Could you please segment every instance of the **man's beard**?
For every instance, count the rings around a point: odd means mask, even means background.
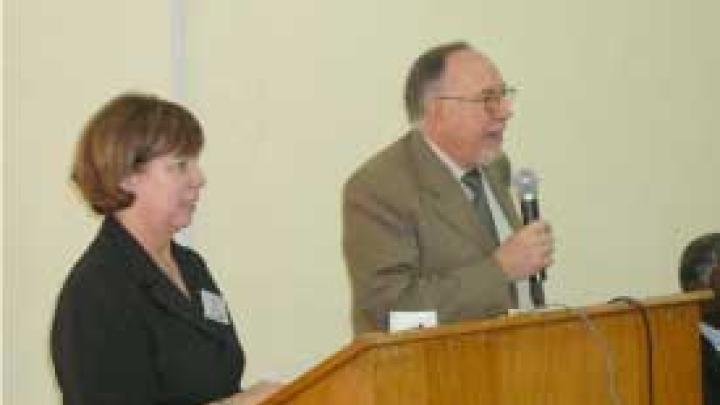
[[[477,162],[481,166],[485,166],[491,163],[495,160],[502,156],[502,148],[494,148],[492,149],[485,149],[478,154]]]

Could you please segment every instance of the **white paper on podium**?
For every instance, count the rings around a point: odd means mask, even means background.
[[[437,326],[437,311],[391,311],[389,314],[389,331],[394,332],[419,328],[429,328]]]

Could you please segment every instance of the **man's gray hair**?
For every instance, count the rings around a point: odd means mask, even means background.
[[[458,41],[437,46],[430,49],[425,52],[416,59],[411,68],[406,81],[404,98],[406,110],[410,123],[414,125],[418,123],[424,116],[425,110],[425,104],[428,94],[437,87],[445,71],[446,60],[449,55],[455,52],[474,49],[469,44],[463,41]]]

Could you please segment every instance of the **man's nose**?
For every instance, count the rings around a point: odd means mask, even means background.
[[[496,116],[501,119],[506,120],[510,119],[514,113],[512,100],[505,98],[500,101],[500,102],[496,111]]]

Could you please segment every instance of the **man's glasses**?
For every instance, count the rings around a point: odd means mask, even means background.
[[[516,87],[504,86],[499,90],[485,90],[476,96],[463,96],[443,95],[435,97],[436,99],[443,100],[455,100],[457,101],[484,105],[485,108],[494,110],[498,109],[504,100],[512,100],[518,91]]]

